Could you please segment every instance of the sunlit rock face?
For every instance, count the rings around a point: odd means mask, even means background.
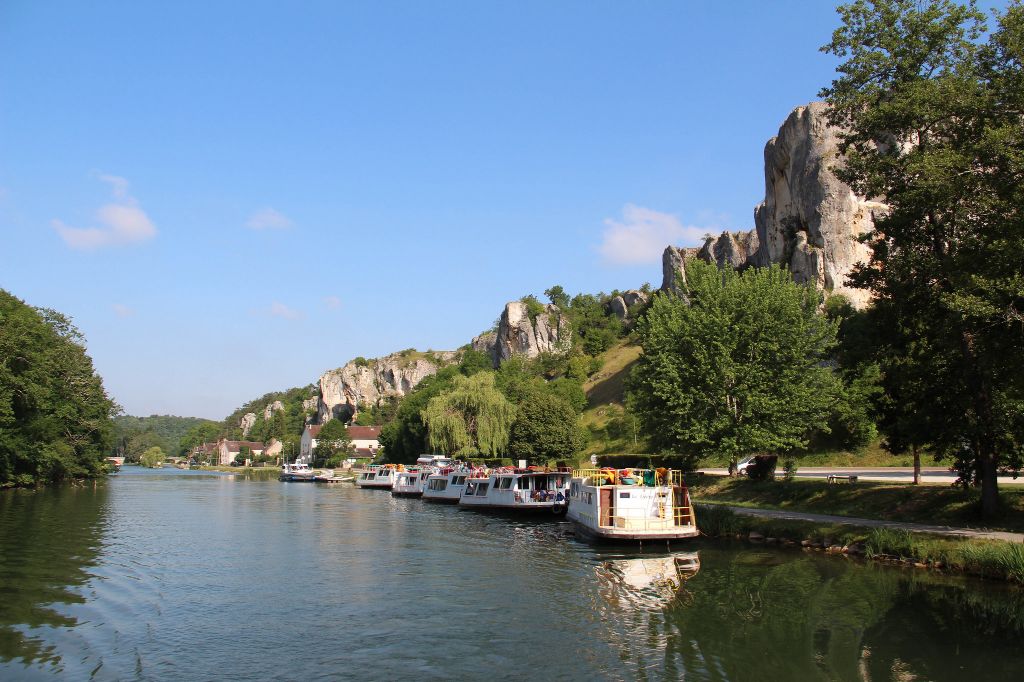
[[[765,198],[754,210],[755,229],[745,233],[725,233],[710,239],[699,249],[667,248],[663,257],[663,289],[678,291],[677,272],[686,258],[692,257],[739,269],[776,263],[786,266],[797,282],[811,282],[821,289],[844,295],[859,309],[871,300],[867,291],[851,287],[848,278],[857,265],[867,260],[870,248],[859,239],[873,229],[875,218],[887,209],[885,204],[858,196],[834,174],[841,162],[838,156],[839,130],[827,122],[828,105],[817,102],[795,108],[765,148]]]
[[[499,319],[497,330],[483,333],[472,340],[471,347],[490,356],[495,367],[515,356],[534,358],[543,353],[558,353],[567,352],[571,345],[571,326],[567,317],[558,307],[552,304],[543,304],[543,311],[533,319],[530,318],[527,305],[519,300],[507,303]]]
[[[405,351],[370,360],[359,359],[350,361],[343,367],[325,372],[319,379],[319,396],[317,404],[317,423],[323,423],[337,417],[347,418],[363,407],[376,404],[383,398],[403,397],[425,378],[434,374],[443,366],[456,360],[458,353],[454,351],[435,351],[423,353]]]

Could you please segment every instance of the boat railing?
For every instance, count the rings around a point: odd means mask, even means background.
[[[585,484],[598,487],[606,485],[669,486],[677,486],[686,488],[682,471],[673,469],[650,469],[628,468],[623,469],[601,468],[582,468],[573,470],[573,477],[585,479]]]

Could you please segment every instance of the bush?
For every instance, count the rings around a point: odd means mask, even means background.
[[[795,461],[792,457],[788,457],[783,461],[784,473],[784,480],[789,481],[794,480],[798,468]]]

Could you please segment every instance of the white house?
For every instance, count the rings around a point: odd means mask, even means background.
[[[313,451],[316,447],[318,442],[317,437],[323,425],[306,425],[301,436],[300,447],[300,452],[296,462],[301,463],[312,464]]]

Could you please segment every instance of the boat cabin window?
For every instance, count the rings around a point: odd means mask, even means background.
[[[464,476],[457,476],[452,479],[452,484],[455,485],[464,485],[465,483],[466,477]]]
[[[476,481],[471,481],[466,485],[465,494],[466,496],[470,496],[475,494],[477,483]]]
[[[476,493],[477,496],[485,496],[489,487],[489,482],[483,482],[478,485]]]
[[[621,498],[619,499],[625,498],[629,498],[631,497],[631,493],[627,492],[620,492],[619,497]]]
[[[518,479],[517,486],[518,490],[527,491],[531,489],[530,481],[532,480],[528,477],[522,477]]]
[[[499,487],[503,490],[511,488],[513,481],[513,477],[507,477],[499,479]]]
[[[571,489],[570,493],[572,497],[579,497],[580,485],[576,482],[571,483]]]

